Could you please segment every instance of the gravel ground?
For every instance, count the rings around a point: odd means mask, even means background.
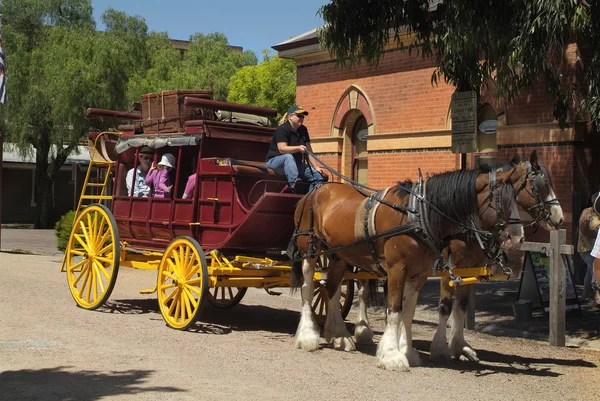
[[[435,313],[426,295],[417,313],[414,328],[415,345],[421,354],[423,365],[405,373],[383,371],[375,366],[375,346],[361,346],[357,352],[345,353],[325,348],[311,354],[293,348],[293,336],[298,320],[299,301],[286,290],[277,298],[259,290],[250,290],[240,305],[225,312],[208,307],[194,329],[184,332],[167,329],[158,310],[155,295],[139,295],[138,290],[154,286],[156,272],[121,269],[115,289],[107,305],[96,311],[83,310],[75,306],[68,290],[65,274],[60,272],[60,256],[0,253],[0,311],[0,400],[198,400],[276,399],[299,400],[322,398],[355,400],[376,399],[438,400],[466,398],[470,400],[593,400],[600,394],[600,352],[589,348],[553,348],[544,343],[525,339],[493,336],[475,331],[466,331],[466,338],[478,351],[482,363],[458,361],[446,367],[427,362],[429,348],[434,329]],[[371,316],[378,340],[383,330],[384,315],[375,311]],[[427,284],[434,292],[437,283]],[[489,312],[481,318],[489,320]]]

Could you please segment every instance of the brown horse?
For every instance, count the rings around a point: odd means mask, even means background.
[[[296,347],[313,351],[319,347],[319,330],[312,313],[313,279],[318,254],[325,249],[336,250],[335,254],[331,254],[327,282],[328,308],[324,336],[334,348],[348,351],[355,350],[355,345],[343,321],[339,307],[340,289],[347,263],[367,271],[379,272],[388,276],[387,325],[377,350],[378,367],[393,370],[406,370],[419,363],[419,355],[412,347],[412,323],[418,294],[435,266],[445,241],[457,236],[491,231],[505,249],[517,249],[523,239],[523,228],[518,217],[512,178],[519,176],[520,165],[498,176],[495,183],[490,183],[490,175],[473,171],[463,170],[435,175],[425,182],[425,195],[409,196],[409,181],[368,198],[351,186],[340,184],[323,185],[305,196],[296,209],[295,218],[297,222],[297,246],[304,259],[302,266],[302,313],[296,336]],[[370,207],[369,203],[375,200],[379,207]],[[499,228],[501,220],[511,223]]]
[[[514,184],[517,203],[521,207],[546,229],[559,228],[563,220],[563,212],[554,192],[550,175],[546,167],[539,164],[535,149],[528,160],[520,161],[517,156],[509,163],[491,168],[501,171],[506,171],[512,169],[517,165],[521,166],[521,176]],[[437,362],[446,363],[450,361],[452,357],[458,358],[462,355],[472,361],[478,362],[476,351],[465,341],[463,332],[468,302],[474,285],[460,285],[456,291],[456,300],[452,305],[452,294],[454,290],[449,284],[449,278],[442,278],[440,286],[439,325],[431,345],[431,359]],[[450,248],[453,262],[457,268],[479,267],[488,262],[485,255],[477,244],[455,240],[451,242]],[[448,344],[446,337],[446,327],[449,316],[452,322],[450,340]]]

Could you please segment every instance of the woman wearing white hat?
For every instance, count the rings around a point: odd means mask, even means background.
[[[173,185],[172,186],[168,172],[175,168],[176,160],[175,156],[169,153],[165,153],[162,157],[160,161],[157,165],[152,167],[146,177],[146,184],[153,187],[154,197],[159,198],[165,198],[170,197]]]

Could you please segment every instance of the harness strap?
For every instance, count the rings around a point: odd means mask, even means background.
[[[374,241],[372,242],[369,227],[369,223],[370,211],[373,207],[374,203],[374,199],[384,191],[380,190],[370,195],[365,203],[365,208],[366,210],[364,218],[364,230],[365,238],[368,242],[371,248],[372,255],[377,272],[374,272],[379,276],[386,276],[386,271],[384,267],[381,263]],[[375,216],[373,216],[373,220],[375,220]]]

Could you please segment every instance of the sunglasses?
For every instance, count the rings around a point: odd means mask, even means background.
[[[140,158],[143,160],[148,160],[148,161],[153,159],[153,157],[149,156],[140,155]]]
[[[297,118],[298,117],[300,119],[304,119],[305,117],[305,115],[303,114],[295,114]]]

